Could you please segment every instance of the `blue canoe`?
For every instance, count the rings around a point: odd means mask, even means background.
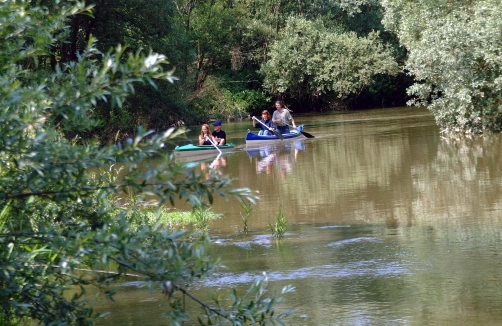
[[[281,141],[276,135],[267,136],[261,135],[259,135],[248,130],[245,140],[246,140],[246,144],[255,144],[264,143],[268,142]],[[290,128],[290,132],[286,134],[283,134],[284,140],[296,138],[302,135],[302,132],[304,128],[304,125],[299,125],[295,128],[297,129]]]
[[[209,155],[218,155],[219,151],[212,145],[199,145],[187,144],[189,145],[178,146],[174,149],[175,157],[177,158],[194,156]],[[221,152],[224,153],[232,150],[236,145],[229,143],[224,145],[218,146]]]

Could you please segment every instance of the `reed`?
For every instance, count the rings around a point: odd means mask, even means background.
[[[248,232],[248,222],[250,215],[251,215],[254,208],[253,204],[251,202],[247,201],[242,201],[240,204],[240,206],[242,211],[241,214],[240,212],[243,223],[243,231],[247,236]]]
[[[283,213],[282,209],[282,205],[279,205],[279,209],[275,216],[276,218],[276,222],[274,223],[269,222],[268,224],[269,226],[268,230],[269,229],[272,234],[274,238],[279,239],[283,238],[284,235],[288,228],[289,228],[287,216]]]

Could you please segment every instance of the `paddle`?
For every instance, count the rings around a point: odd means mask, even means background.
[[[218,151],[219,153],[219,157],[222,153],[221,150],[220,150],[216,144],[215,144],[211,138],[212,137],[206,137],[211,143]]]
[[[315,138],[315,136],[313,136],[313,135],[303,131],[300,131],[305,137],[310,138]],[[284,108],[290,112],[292,112],[291,110],[286,107]],[[292,126],[286,123],[289,127],[293,127]]]
[[[216,163],[220,158],[222,154],[221,150],[218,147],[209,136],[207,137],[206,137],[211,143],[218,151],[219,153],[215,159],[210,165],[210,166],[208,167],[213,168]]]
[[[313,136],[313,135],[303,131],[300,131],[305,137],[310,138],[315,138],[315,136]],[[287,124],[289,127],[293,127],[291,125]]]
[[[251,118],[258,122],[262,125],[264,126],[270,131],[276,135],[279,139],[283,140],[284,138],[282,134],[278,131],[267,126],[262,122],[254,116]]]

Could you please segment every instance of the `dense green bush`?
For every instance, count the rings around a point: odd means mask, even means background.
[[[386,28],[396,33],[401,44],[408,50],[409,56],[405,68],[417,81],[408,91],[416,99],[409,104],[427,106],[433,113],[439,126],[444,130],[480,133],[484,131],[502,131],[502,45],[502,2],[498,0],[483,0],[477,1],[457,0],[453,1],[439,0],[422,0],[416,1],[394,0],[382,0],[386,11],[384,21]]]
[[[358,94],[366,87],[372,84],[374,76],[381,74],[395,75],[398,71],[398,67],[392,55],[392,51],[379,40],[378,33],[372,33],[365,37],[359,37],[354,33],[345,33],[335,32],[324,27],[322,23],[309,21],[302,19],[291,18],[287,20],[287,25],[278,40],[271,45],[270,58],[262,67],[262,72],[265,76],[264,87],[271,93],[286,94],[295,98],[313,98],[332,94],[342,100],[353,94]]]

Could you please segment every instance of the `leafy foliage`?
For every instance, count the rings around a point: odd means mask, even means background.
[[[171,61],[164,64],[170,69],[176,69],[176,75],[182,82],[187,80],[187,72],[185,68],[195,60],[195,54],[190,44],[190,40],[183,26],[179,21],[174,4],[170,1],[150,0],[130,0],[110,1],[94,0],[89,2],[95,6],[96,10],[93,16],[73,16],[71,22],[72,30],[78,30],[77,36],[71,43],[86,43],[92,34],[101,41],[95,46],[104,53],[120,44],[124,45],[126,53],[134,53],[141,50],[150,50],[158,53],[162,53]],[[94,114],[102,123],[96,128],[80,134],[87,138],[112,139],[120,131],[119,137],[124,138],[130,136],[140,124],[156,130],[163,130],[170,126],[178,125],[183,121],[192,122],[193,115],[187,115],[185,109],[187,102],[186,96],[181,87],[174,87],[168,82],[157,80],[157,87],[153,87],[149,84],[141,85],[135,85],[135,93],[128,97],[123,106],[112,108],[106,105],[97,105]],[[64,42],[59,48],[64,48]],[[75,132],[68,135],[73,136]]]
[[[264,272],[264,277],[254,282],[244,296],[240,297],[235,290],[231,296],[232,304],[228,309],[224,307],[219,299],[215,297],[212,298],[219,309],[209,309],[206,307],[208,325],[218,325],[221,323],[214,323],[214,320],[221,321],[221,315],[230,316],[229,320],[231,324],[236,325],[254,324],[261,325],[274,325],[276,321],[281,325],[284,325],[282,318],[293,313],[293,311],[289,310],[279,314],[274,318],[270,318],[270,313],[276,305],[282,302],[282,299],[271,299],[267,294],[267,290],[268,278]],[[294,291],[294,287],[286,286],[282,289],[281,294],[285,294]],[[199,319],[200,324],[204,324],[204,320]]]
[[[383,0],[386,11],[384,23],[389,30],[396,32],[402,45],[406,47],[410,54],[405,67],[416,79],[416,83],[408,89],[409,94],[417,98],[409,104],[428,106],[433,113],[439,126],[444,130],[450,130],[479,133],[485,131],[502,131],[502,54],[500,50],[502,46],[502,4],[500,0],[461,1],[423,0],[419,1]]]
[[[222,218],[224,215],[214,212],[209,206],[197,206],[193,211],[181,211],[166,207],[159,207],[149,204],[132,201],[118,207],[119,212],[124,214],[125,218],[129,221],[129,225],[131,229],[140,228],[144,225],[152,225],[159,224],[162,228],[177,229],[184,229],[188,228],[193,229],[198,232],[201,231],[207,232],[207,227],[210,220]]]
[[[262,89],[250,89],[246,83],[235,82],[226,76],[221,77],[213,76],[208,77],[202,90],[192,99],[191,104],[204,114],[199,115],[200,122],[206,122],[210,117],[220,119],[241,119],[248,116],[251,111],[258,110],[269,103],[270,99]]]
[[[183,132],[172,128],[158,134],[140,127],[135,135],[123,143],[101,146],[95,143],[64,138],[63,132],[70,130],[87,130],[98,124],[92,113],[99,104],[121,109],[139,82],[156,87],[156,80],[175,81],[163,54],[139,52],[128,53],[120,46],[106,53],[99,52],[93,38],[76,56],[76,60],[58,64],[53,71],[40,63],[58,41],[63,41],[69,18],[83,14],[91,14],[91,8],[74,1],[55,3],[50,7],[37,6],[21,1],[0,2],[0,65],[0,193],[0,320],[8,324],[34,321],[45,325],[66,324],[91,325],[99,315],[86,299],[85,286],[108,286],[107,295],[112,298],[117,289],[112,282],[127,273],[138,275],[153,289],[169,292],[171,322],[175,324],[188,318],[178,303],[180,293],[188,293],[177,284],[190,285],[192,280],[207,273],[211,266],[211,260],[207,255],[207,240],[192,241],[189,233],[161,227],[161,223],[141,225],[131,223],[126,211],[120,211],[113,199],[120,195],[157,198],[157,206],[177,200],[188,201],[194,208],[212,204],[214,194],[253,202],[258,198],[248,188],[229,190],[231,177],[204,176],[186,171],[165,154],[165,144]],[[251,287],[251,294],[260,293],[228,314],[222,310],[218,317],[236,324],[234,311],[264,323],[277,321],[274,311],[275,301],[262,296],[262,287]],[[123,174],[97,173],[113,166],[121,166]],[[267,301],[267,310],[252,310],[257,299]],[[116,270],[101,273],[102,267],[116,265]],[[149,163],[154,156],[156,160],[155,166]]]
[[[264,87],[273,93],[287,93],[300,98],[305,97],[313,98],[325,94],[334,94],[339,98],[345,98],[350,95],[360,93],[363,88],[371,84],[373,76],[380,74],[396,74],[398,70],[397,64],[393,59],[391,51],[378,40],[378,33],[373,33],[365,38],[359,37],[354,33],[338,33],[328,30],[321,24],[299,19],[292,18],[287,21],[287,25],[280,39],[271,45],[270,58],[262,67],[262,71],[265,76]]]

